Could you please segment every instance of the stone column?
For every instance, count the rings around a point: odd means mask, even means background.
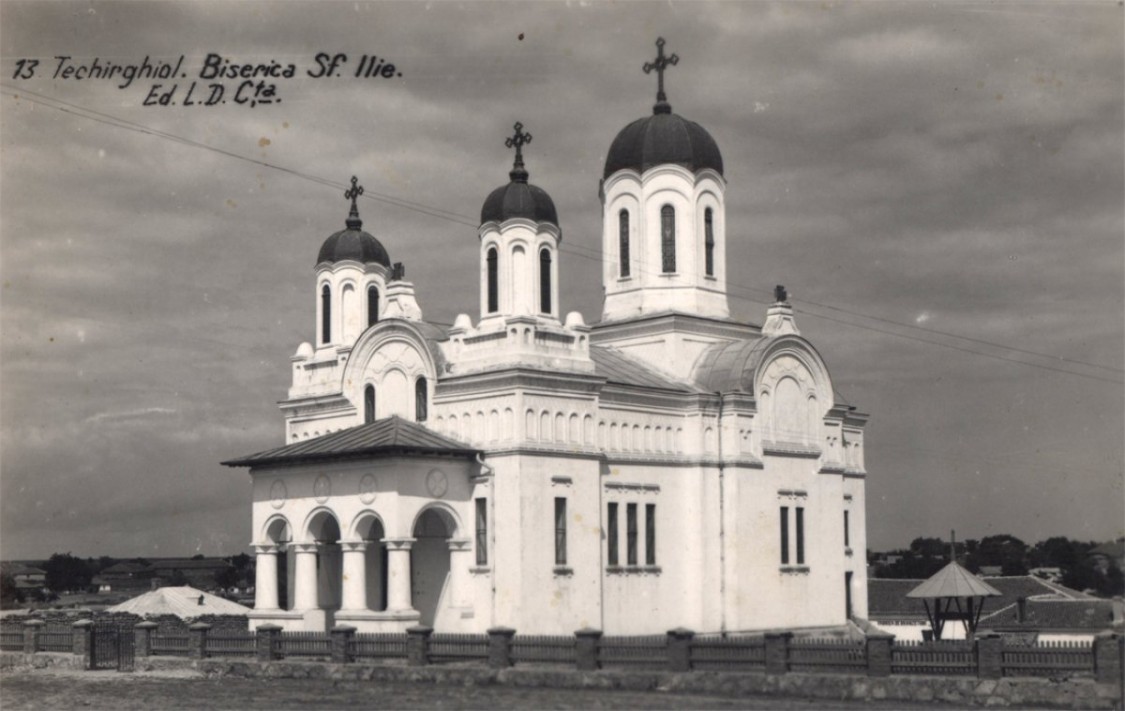
[[[790,641],[793,636],[791,632],[783,632],[779,633],[766,633],[765,638],[765,654],[766,672],[773,674],[786,674],[789,669],[788,650]]]
[[[451,539],[448,544],[450,555],[450,598],[452,607],[463,608],[470,606],[469,585],[469,571],[474,562],[471,541],[467,539]]]
[[[189,625],[189,644],[188,657],[195,659],[203,659],[207,657],[206,644],[207,637],[211,626],[205,623],[199,622]]]
[[[866,638],[866,656],[868,676],[879,677],[889,676],[892,671],[892,647],[896,636],[892,634],[869,632]]]
[[[431,627],[418,625],[406,629],[408,636],[407,642],[408,664],[411,666],[424,666],[429,664],[429,639],[433,632]]]
[[[282,627],[274,624],[264,624],[256,627],[256,659],[260,662],[267,662],[275,659],[274,652],[275,641],[280,639],[282,631]]]
[[[401,538],[399,539],[386,539],[385,543],[388,550],[388,611],[408,611],[412,609],[411,566],[410,553],[414,538]]]
[[[490,668],[503,669],[512,666],[511,650],[513,637],[515,633],[515,629],[503,627],[495,627],[487,630],[489,638],[489,649],[488,664]]]
[[[45,624],[44,620],[36,619],[32,619],[24,622],[24,641],[23,652],[26,654],[36,654],[39,650],[40,642],[39,637],[41,629]]]
[[[356,628],[351,626],[341,625],[337,625],[330,630],[331,648],[331,661],[334,663],[351,663],[354,659],[351,649],[351,643],[356,632]]]
[[[302,543],[293,545],[295,552],[294,578],[295,576],[293,610],[298,611],[305,611],[318,608],[317,547],[316,543]]]
[[[676,672],[691,671],[691,647],[695,632],[682,627],[667,631],[667,658],[669,669]]]
[[[590,671],[599,669],[599,652],[598,647],[603,634],[601,630],[590,628],[584,628],[575,632],[576,640],[576,669]]]
[[[361,611],[367,609],[366,553],[367,541],[342,541],[340,545],[342,550],[342,592],[341,611]]]
[[[152,655],[152,638],[158,626],[157,622],[143,621],[134,626],[134,652],[136,657],[148,657]]]
[[[978,678],[987,679],[998,679],[1003,677],[1003,639],[997,632],[985,631],[977,634],[975,640],[977,655]]]
[[[279,608],[278,581],[278,555],[281,548],[277,544],[253,545],[256,555],[255,592],[255,610],[275,610]]]
[[[94,622],[91,620],[79,620],[73,624],[73,654],[81,658],[81,669],[93,669]]]

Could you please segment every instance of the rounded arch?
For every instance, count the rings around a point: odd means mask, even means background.
[[[282,514],[274,514],[267,519],[262,528],[260,540],[273,545],[278,545],[291,542],[293,536],[292,527],[287,517]]]
[[[418,510],[412,520],[409,532],[412,537],[424,515],[428,512],[434,512],[446,526],[450,538],[458,538],[463,530],[460,518],[455,509],[446,503],[439,501],[433,501],[425,504]]]
[[[309,512],[301,528],[303,543],[308,543],[339,540],[341,536],[341,528],[339,520],[334,511],[326,507],[318,507]]]
[[[368,509],[364,509],[355,516],[348,528],[347,534],[349,539],[354,540],[376,541],[380,540],[386,536],[386,528],[382,517],[375,511]],[[377,538],[373,535],[377,530],[380,534]]]

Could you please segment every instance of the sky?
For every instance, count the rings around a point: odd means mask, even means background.
[[[563,233],[560,312],[578,310],[592,323],[601,315],[599,181],[608,147],[622,126],[651,112],[656,78],[641,71],[660,35],[680,60],[665,77],[672,110],[706,127],[722,150],[727,182],[728,277],[734,318],[761,324],[774,284],[786,284],[802,331],[825,357],[839,395],[871,416],[866,435],[868,545],[875,550],[904,547],[916,536],[975,538],[1008,532],[1030,543],[1054,535],[1097,541],[1124,535],[1125,329],[1125,24],[1120,2],[416,3],[4,2],[0,17],[0,557],[229,555],[245,549],[250,539],[250,476],[218,462],[280,445],[291,354],[315,333],[314,263],[321,241],[342,227],[349,206],[342,193],[353,174],[366,189],[359,206],[365,225],[407,269],[427,319],[447,323],[464,310],[477,317],[479,207],[492,188],[506,183],[512,157],[503,142],[519,120],[534,137],[523,153],[532,181],[554,197]],[[235,102],[242,79],[205,79],[209,53],[238,64],[295,65],[295,76],[253,80],[275,85],[272,103]],[[59,68],[178,62],[184,78],[80,78]],[[354,77],[364,54],[396,65],[391,77]],[[319,76],[321,54],[346,56],[337,76]],[[204,104],[211,81],[223,84],[226,103]],[[198,84],[192,106],[183,102],[190,82]]]

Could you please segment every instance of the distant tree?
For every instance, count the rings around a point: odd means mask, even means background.
[[[23,594],[17,587],[13,576],[7,573],[0,575],[0,606],[6,607],[23,602],[24,598]]]
[[[213,577],[216,584],[221,588],[225,589],[237,586],[243,577],[239,570],[233,567],[229,567],[216,571]]]
[[[252,557],[245,553],[240,553],[227,559],[237,570],[242,571],[248,569],[253,561]]]
[[[203,554],[199,553],[194,555],[191,559],[194,560],[202,560],[206,557]]]
[[[947,555],[948,551],[948,544],[937,538],[918,537],[914,539],[910,545],[910,552],[916,555],[931,557],[941,557]]]
[[[1022,540],[1007,534],[1001,534],[983,538],[974,552],[967,557],[967,567],[974,572],[979,571],[982,566],[1000,566],[1004,575],[1022,575],[1027,573],[1027,562],[1028,547]]]
[[[93,574],[91,567],[87,562],[70,554],[56,554],[52,555],[43,566],[46,573],[46,586],[51,590],[57,593],[72,590],[85,590],[90,584]]]
[[[1093,547],[1092,543],[1078,541],[1059,536],[1046,539],[1035,544],[1029,552],[1029,562],[1031,567],[1056,567],[1066,570],[1076,567],[1084,560],[1089,550]]]
[[[116,564],[119,561],[109,556],[100,556],[94,565],[94,572],[96,573],[106,569]]]
[[[189,582],[183,572],[178,569],[174,569],[169,581],[169,586],[178,587],[187,586]]]

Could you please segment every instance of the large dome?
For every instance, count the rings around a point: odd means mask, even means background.
[[[481,211],[481,224],[492,222],[500,223],[513,218],[524,218],[537,222],[545,222],[558,226],[558,220],[555,205],[546,191],[527,182],[529,174],[520,165],[510,172],[511,182],[493,190],[484,202]]]
[[[723,175],[723,164],[721,154],[715,141],[702,126],[671,112],[670,105],[660,101],[654,108],[653,115],[634,121],[621,130],[613,142],[607,155],[603,177],[608,177],[619,170],[630,169],[642,174],[650,168],[663,164],[678,164],[694,172],[710,168]]]

